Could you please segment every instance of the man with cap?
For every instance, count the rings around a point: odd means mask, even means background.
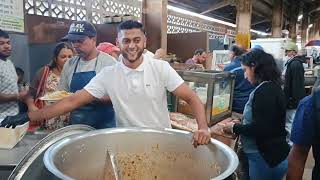
[[[71,42],[78,55],[67,61],[64,66],[61,75],[61,79],[59,83],[59,88],[66,91],[75,93],[87,85],[92,78],[105,67],[113,65],[117,62],[115,59],[109,55],[96,49],[97,33],[95,27],[90,23],[86,21],[78,21],[71,24],[68,34],[61,40]],[[111,101],[106,98],[103,100],[101,99],[80,107],[71,112],[70,117],[70,124],[86,124],[98,129],[104,128],[115,127],[115,116],[113,107]]]
[[[292,125],[296,110],[300,100],[304,97],[305,97],[304,80],[304,69],[303,64],[305,61],[302,57],[298,56],[297,57],[298,48],[296,44],[292,42],[288,42],[285,46],[286,59],[287,59],[282,75],[284,79],[284,91],[286,99],[287,104],[286,119],[286,129],[288,133],[288,141],[291,146],[293,144],[289,141],[291,132]]]
[[[194,113],[199,128],[193,133],[193,144],[195,145],[208,143],[210,139],[210,131],[208,128],[203,104],[199,98],[184,82],[175,70],[170,66],[168,62],[156,60],[148,55],[144,55],[143,52],[146,46],[146,38],[142,23],[130,20],[121,23],[118,28],[117,44],[121,51],[120,62],[110,67],[106,67],[81,90],[70,96],[50,106],[46,106],[44,109],[26,114],[8,117],[0,125],[7,127],[15,126],[30,120],[35,121],[44,118],[48,118],[71,111],[78,107],[108,95],[113,103],[117,119],[117,127],[137,127],[160,128],[171,128],[166,96],[167,90],[171,92],[189,104]]]

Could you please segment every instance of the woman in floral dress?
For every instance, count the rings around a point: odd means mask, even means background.
[[[60,80],[60,75],[63,68],[64,63],[74,55],[74,51],[71,45],[63,42],[57,44],[54,50],[53,54],[53,58],[50,64],[43,67],[37,74],[32,83],[30,87],[30,91],[33,97],[28,100],[28,107],[29,111],[34,111],[40,109],[49,104],[48,102],[42,101],[38,99],[46,94],[51,93],[58,90],[58,84]],[[45,120],[43,124],[37,124],[30,122],[30,126],[29,130],[33,131],[40,128],[46,130],[52,131],[63,127],[68,124],[68,115],[63,115],[51,119]]]

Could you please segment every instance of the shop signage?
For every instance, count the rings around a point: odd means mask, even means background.
[[[8,31],[17,32],[24,32],[24,21],[23,4],[23,0],[0,0],[0,29]]]

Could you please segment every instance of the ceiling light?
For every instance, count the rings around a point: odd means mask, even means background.
[[[236,28],[236,24],[235,24],[228,22],[220,20],[197,13],[193,12],[183,9],[169,5],[167,5],[167,9],[170,10],[183,14],[196,17],[213,22],[214,22],[225,25]],[[251,29],[250,31],[254,33],[256,33],[260,35],[270,35],[270,33],[267,33]],[[143,0],[139,0],[137,1],[141,1]]]
[[[179,13],[188,15],[196,17],[207,20],[209,21],[218,23],[233,27],[236,27],[236,24],[231,23],[220,20],[213,18],[203,15],[193,12],[183,9],[179,8],[169,5],[168,4],[167,9],[168,9]]]

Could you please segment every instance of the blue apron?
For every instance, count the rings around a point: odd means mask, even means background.
[[[79,108],[75,110],[70,113],[70,119],[69,124],[83,124],[91,126],[97,129],[109,128],[114,127],[116,126],[115,117],[115,115],[112,103],[104,104],[100,102],[93,102]],[[83,89],[90,81],[92,78],[96,76],[96,68],[98,60],[99,54],[98,56],[95,63],[95,67],[94,71],[80,72],[76,72],[80,59],[80,57],[77,59],[76,66],[74,70],[70,85],[70,91],[74,93],[79,90]]]

